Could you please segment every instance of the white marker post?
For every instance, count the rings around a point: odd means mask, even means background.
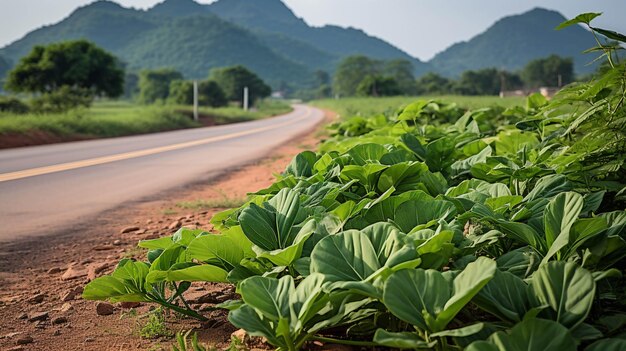
[[[249,90],[247,86],[245,86],[243,92],[243,107],[244,111],[248,111],[249,107]]]
[[[199,82],[195,81],[193,83],[193,94],[194,94],[193,98],[194,108],[193,112],[194,116],[194,121],[198,121],[199,118],[198,113],[198,83]]]

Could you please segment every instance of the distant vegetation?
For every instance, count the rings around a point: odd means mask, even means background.
[[[397,59],[388,61],[378,60],[361,55],[347,57],[341,61],[338,66],[333,81],[333,87],[334,93],[340,96],[352,96],[356,95],[371,96],[407,95],[411,95],[415,93],[415,79],[413,73],[414,69],[410,61]]]
[[[395,97],[383,97],[377,98],[361,97],[357,97],[338,99],[325,99],[312,101],[311,104],[315,106],[335,111],[343,117],[362,116],[373,116],[381,114],[390,115],[395,115],[398,111],[411,103],[415,102],[415,97],[405,96],[399,96]],[[487,106],[498,106],[506,108],[511,108],[517,106],[523,106],[526,101],[524,97],[509,97],[501,98],[494,96],[471,96],[449,95],[425,95],[418,98],[428,100],[435,100],[447,103],[453,103],[462,108],[467,109],[477,109]]]
[[[258,100],[270,96],[272,89],[259,77],[255,73],[240,65],[235,66],[212,69],[210,73],[210,78],[218,84],[223,90],[228,100],[231,101],[243,102],[243,91],[246,86],[249,90],[249,101],[251,104]]]
[[[568,58],[562,58],[556,55],[531,61],[520,72],[512,72],[490,68],[473,71],[469,70],[462,73],[459,79],[455,80],[431,72],[415,80],[411,63],[404,60],[381,61],[358,55],[346,58],[339,64],[333,80],[333,93],[341,97],[360,96],[398,96],[451,94],[466,95],[498,95],[501,91],[514,90],[526,88],[530,90],[543,86],[552,87],[558,87],[572,82],[574,77],[572,60]]]
[[[172,69],[161,69],[157,70],[143,70],[139,76],[139,95],[138,99],[140,102],[145,104],[154,103],[158,101],[163,102],[170,96],[170,86],[175,81],[179,81],[183,79],[183,75],[179,72]]]
[[[204,80],[199,82],[198,83],[198,102],[200,106],[219,107],[225,106],[228,104],[228,100],[224,91],[217,82],[210,80]],[[168,101],[175,104],[184,105],[193,105],[193,92],[194,86],[192,81],[184,80],[177,80],[170,83],[170,93]]]

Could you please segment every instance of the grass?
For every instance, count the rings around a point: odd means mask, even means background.
[[[162,214],[167,216],[171,215],[175,215],[179,212],[173,209],[169,208],[161,211]]]
[[[505,107],[511,107],[524,104],[526,98],[520,97],[508,97],[502,98],[494,96],[464,96],[446,95],[444,96],[428,96],[406,97],[363,98],[354,98],[330,99],[311,101],[312,105],[332,110],[344,117],[352,116],[356,115],[369,116],[382,113],[389,114],[395,113],[399,108],[418,100],[431,99],[439,100],[447,102],[454,102],[463,108],[474,109],[494,105],[499,105]]]
[[[242,206],[246,201],[243,199],[235,199],[225,198],[223,199],[198,200],[187,202],[181,202],[177,204],[177,206],[184,209],[197,210],[205,209],[224,208],[234,208]]]
[[[180,202],[176,204],[176,206],[184,209],[197,210],[207,209],[224,208],[236,208],[241,206],[248,200],[245,198],[241,198],[231,197],[224,193],[225,192],[220,191],[221,198],[203,200],[199,200],[184,202]]]
[[[41,131],[60,136],[113,137],[196,127],[201,126],[189,118],[182,110],[190,110],[192,108],[163,105],[154,105],[146,106],[124,101],[98,101],[90,109],[78,109],[65,113],[41,115],[33,114],[18,115],[16,114],[0,113],[0,134],[25,134],[36,131]],[[245,112],[238,108],[234,107],[217,108],[213,109],[205,108],[201,109],[202,113],[214,117],[219,124],[223,124],[272,116],[290,111],[291,107],[284,103],[275,101],[261,102],[257,110]]]
[[[217,124],[222,124],[259,119],[284,114],[292,111],[292,108],[285,102],[273,100],[265,100],[259,102],[256,107],[248,111],[244,111],[240,108],[231,106],[227,107],[213,108],[209,108],[203,107],[199,108],[199,114],[213,117]],[[177,106],[176,109],[185,111],[192,114],[193,108],[189,106]]]
[[[173,337],[174,333],[167,327],[163,311],[159,307],[153,311],[149,313],[148,318],[146,324],[142,326],[139,332],[142,338],[150,339],[154,339],[162,337],[169,338]]]

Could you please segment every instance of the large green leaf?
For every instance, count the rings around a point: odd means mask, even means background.
[[[523,200],[528,202],[542,198],[550,198],[558,194],[563,192],[572,190],[573,186],[566,176],[562,174],[557,174],[555,175],[548,175],[541,178],[537,181],[535,185],[532,189],[526,196]]]
[[[234,227],[224,234],[218,235],[207,235],[201,236],[193,240],[189,245],[186,251],[187,259],[190,260],[194,259],[219,266],[227,270],[231,270],[239,264],[244,257],[255,257],[254,252],[251,250],[252,244],[243,233],[240,227]]]
[[[613,40],[619,41],[623,43],[626,43],[626,35],[624,35],[615,31],[609,30],[604,29],[595,27],[590,27],[595,31],[596,31],[606,37]]]
[[[580,214],[584,204],[583,198],[580,194],[572,192],[566,192],[558,195],[552,199],[546,208],[544,215],[544,219],[545,237],[547,245],[550,248],[544,257],[543,262],[547,262],[551,257],[555,255],[560,258],[559,251],[569,243],[570,235],[570,229]]]
[[[267,338],[273,345],[283,347],[288,344],[290,350],[294,346],[301,345],[310,335],[307,330],[314,327],[314,323],[307,323],[328,305],[328,299],[322,289],[323,277],[313,273],[301,282],[296,289],[292,276],[285,276],[279,279],[258,276],[249,278],[240,283],[239,291],[245,304],[242,312],[231,311],[229,318],[234,325],[244,328],[251,328],[251,331],[261,334],[272,333],[271,338]]]
[[[545,242],[543,239],[535,229],[527,224],[515,222],[511,222],[504,220],[497,220],[496,222],[502,232],[513,239],[530,246],[534,248],[539,252],[545,252],[546,248]]]
[[[608,226],[606,218],[600,217],[594,217],[592,218],[586,218],[578,219],[573,225],[570,231],[570,235],[566,253],[563,258],[567,258],[574,254],[584,246],[590,240],[604,233]]]
[[[268,251],[262,250],[255,247],[253,248],[256,252],[258,257],[267,259],[276,265],[281,266],[288,266],[301,257],[303,250],[308,238],[312,236],[317,228],[316,221],[310,220],[302,227],[295,237],[290,245],[284,248]]]
[[[354,163],[354,164],[362,166],[368,163],[378,163],[383,156],[388,153],[388,150],[383,146],[379,144],[369,143],[365,143],[357,145],[348,151],[347,154],[350,155]]]
[[[456,207],[452,202],[444,200],[411,200],[403,203],[398,206],[394,213],[393,219],[402,231],[409,233],[411,231],[417,226],[427,224],[431,222],[437,223],[441,220],[448,221],[456,214]]]
[[[399,193],[412,190],[417,189],[421,181],[421,173],[428,171],[427,166],[419,162],[405,162],[395,164],[384,170],[380,175],[377,186],[378,190],[383,193],[393,187]]]
[[[250,241],[262,249],[269,251],[286,248],[293,244],[294,240],[301,228],[303,223],[308,216],[308,212],[300,206],[299,193],[290,189],[283,189],[262,207],[255,204],[250,204],[250,207],[245,208],[239,216],[239,220],[243,231]]]
[[[313,175],[313,168],[317,160],[317,156],[314,152],[310,151],[304,151],[295,156],[291,162],[287,167],[284,174],[289,174],[298,177],[309,177]]]
[[[368,294],[376,294],[374,288],[369,285],[372,283],[362,284],[371,279],[383,266],[392,269],[398,265],[404,268],[415,267],[419,262],[415,247],[405,242],[405,235],[401,233],[392,225],[388,223],[377,223],[360,231],[352,230],[329,236],[320,241],[313,250],[311,254],[311,264],[310,269],[311,273],[319,273],[324,276],[326,281],[333,282],[334,288],[356,289]]]
[[[97,278],[85,286],[82,296],[88,300],[109,300],[113,302],[121,301],[134,302],[150,301],[152,299],[147,295],[146,284],[146,278],[149,272],[149,267],[146,263],[133,261],[126,259],[120,262],[114,272],[109,276],[105,276]]]
[[[257,276],[249,278],[240,283],[239,287],[239,291],[244,302],[257,310],[262,314],[272,320],[278,320],[282,318],[287,319],[291,317],[290,312],[290,305],[289,296],[295,288],[292,276],[286,276],[280,279],[276,279]]]
[[[508,130],[500,132],[495,142],[495,147],[496,155],[515,155],[520,150],[525,147],[525,148],[530,149],[536,147],[539,143],[534,133],[525,133],[522,131],[514,129],[516,130]]]
[[[436,317],[436,327],[437,331],[443,330],[447,325],[474,296],[494,277],[497,267],[496,262],[485,257],[479,257],[477,260],[471,263],[454,279],[453,284],[454,294],[446,303],[443,310]]]
[[[578,348],[576,342],[567,329],[558,323],[548,320],[529,318],[519,323],[508,332],[500,331],[493,334],[489,337],[488,341],[478,341],[471,344],[466,348],[466,351],[543,351],[549,350],[570,351],[574,351]]]
[[[563,22],[558,26],[555,29],[560,30],[573,25],[576,24],[585,24],[589,25],[592,20],[597,17],[601,15],[601,13],[584,13],[579,15],[572,19]]]
[[[510,251],[495,259],[499,269],[513,274],[520,278],[524,279],[530,276],[539,266],[541,257],[531,248],[526,246],[521,248]]]
[[[606,339],[600,340],[594,343],[585,349],[585,351],[621,351],[626,350],[626,339],[620,339],[615,338],[611,339]]]
[[[384,284],[383,301],[390,311],[399,318],[424,330],[432,332],[443,331],[447,325],[460,311],[494,276],[496,269],[495,261],[481,256],[476,261],[469,264],[456,278],[452,279],[451,273],[444,273],[434,270],[426,270],[420,269],[399,271],[391,275]]]
[[[586,318],[593,304],[596,288],[596,284],[591,273],[573,262],[554,261],[541,266],[532,277],[530,285],[539,305],[547,305],[550,307],[542,312],[544,314],[569,328],[573,328],[582,323]]]
[[[496,316],[502,320],[515,323],[520,322],[524,316],[531,308],[531,302],[528,293],[528,285],[520,278],[511,273],[497,270],[493,278],[475,297],[474,302],[480,307]]]
[[[368,163],[362,166],[360,165],[347,165],[341,170],[340,177],[344,182],[349,182],[355,180],[366,189],[367,193],[368,192],[376,190],[376,186],[381,172],[389,167],[385,165]]]
[[[430,315],[431,318],[444,308],[445,304],[453,294],[450,275],[434,270],[429,270],[417,269],[415,270],[401,270],[391,275],[384,284],[383,298],[383,302],[390,312],[400,319],[417,327],[423,330],[431,330],[426,320],[425,315]]]

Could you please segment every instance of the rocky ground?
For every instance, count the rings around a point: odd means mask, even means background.
[[[111,272],[119,260],[126,257],[140,258],[146,253],[136,246],[138,241],[170,235],[182,226],[211,230],[210,219],[212,215],[245,198],[247,193],[269,186],[274,179],[273,174],[282,171],[294,155],[305,149],[315,149],[320,133],[316,131],[292,141],[257,163],[240,168],[211,181],[190,185],[104,213],[98,217],[62,232],[40,238],[0,244],[0,350],[169,350],[173,344],[172,333],[193,329],[197,330],[200,341],[221,349],[227,348],[236,329],[228,323],[226,312],[208,310],[212,305],[235,297],[234,288],[227,284],[194,284],[187,294],[187,300],[204,312],[211,321],[204,323],[165,314],[165,330],[159,330],[160,324],[155,322],[154,306],[134,303],[114,304],[81,300],[82,287],[92,279]],[[266,348],[259,340],[251,343],[250,348]],[[151,331],[153,338],[146,337]]]

